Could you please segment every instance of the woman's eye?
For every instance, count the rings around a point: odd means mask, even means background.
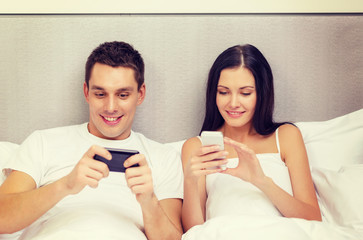
[[[217,92],[221,95],[227,95],[227,92],[225,91],[219,91]]]
[[[242,95],[247,96],[251,95],[251,93],[242,93]]]

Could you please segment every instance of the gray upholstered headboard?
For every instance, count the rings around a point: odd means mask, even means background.
[[[219,53],[232,45],[250,43],[259,48],[270,62],[275,78],[275,91],[276,95],[275,116],[277,120],[302,121],[316,121],[329,119],[363,108],[363,15],[335,14],[294,14],[248,14],[212,15],[16,15],[0,16],[0,141],[10,141],[19,143],[34,130],[84,122],[88,120],[88,109],[83,97],[82,86],[84,79],[84,64],[89,53],[102,42],[117,40],[129,42],[142,53],[146,66],[146,75],[147,97],[137,114],[134,129],[142,132],[147,136],[162,142],[176,141],[196,135],[200,129],[204,111],[204,100],[205,84],[209,68]]]

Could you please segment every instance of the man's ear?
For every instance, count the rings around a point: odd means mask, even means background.
[[[83,90],[85,98],[88,104],[89,100],[89,90],[86,82],[84,82]]]
[[[139,105],[144,101],[146,92],[146,88],[145,83],[143,83],[138,92],[138,98],[137,105]]]

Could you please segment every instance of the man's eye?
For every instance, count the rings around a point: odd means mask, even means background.
[[[103,93],[95,93],[95,96],[98,97],[104,97],[106,95]]]
[[[118,95],[120,96],[118,97],[122,98],[126,98],[130,95],[127,93],[122,93]]]

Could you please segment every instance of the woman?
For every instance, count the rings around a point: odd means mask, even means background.
[[[321,216],[310,172],[307,155],[301,133],[293,124],[283,123],[275,123],[272,118],[274,101],[273,78],[271,69],[266,59],[258,49],[251,45],[230,47],[218,56],[209,73],[206,100],[206,114],[201,131],[220,131],[224,134],[225,151],[220,151],[218,146],[202,146],[200,138],[196,137],[189,139],[183,144],[182,157],[184,173],[184,199],[182,213],[183,226],[185,231],[196,225],[204,223],[206,219],[229,214],[271,215],[301,218],[321,221]],[[225,170],[220,166],[227,163],[229,167]],[[235,167],[229,165],[235,159]]]

